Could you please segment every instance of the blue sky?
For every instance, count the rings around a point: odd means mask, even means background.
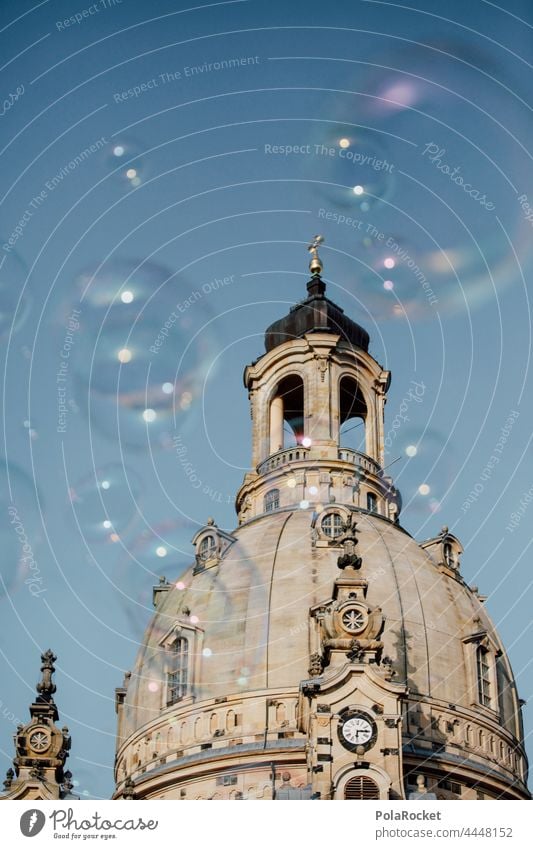
[[[523,699],[532,695],[530,587],[531,409],[529,280],[532,263],[533,190],[530,133],[533,17],[528,2],[413,2],[411,7],[385,2],[227,2],[194,6],[172,2],[6,2],[0,8],[3,65],[0,151],[4,174],[0,211],[0,327],[4,394],[1,541],[4,555],[0,590],[1,750],[4,769],[10,765],[16,719],[25,720],[38,675],[40,651],[50,645],[59,656],[57,702],[74,740],[69,765],[86,798],[111,795],[115,724],[113,693],[132,661],[151,612],[151,587],[160,574],[177,577],[191,560],[190,538],[211,514],[224,529],[235,526],[233,497],[250,462],[250,419],[241,371],[263,352],[263,330],[305,294],[309,238],[321,232],[328,294],[371,334],[371,352],[393,375],[386,412],[390,470],[404,497],[402,524],[418,539],[429,538],[446,523],[464,544],[463,572],[469,583],[478,585],[509,651]],[[413,381],[424,386],[422,403],[411,403],[401,429],[390,428]],[[14,504],[34,559],[23,563],[9,505]],[[196,479],[175,453],[178,436]],[[532,734],[533,713],[525,706],[526,732]]]

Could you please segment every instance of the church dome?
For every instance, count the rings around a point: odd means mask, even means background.
[[[519,699],[509,662],[476,588],[467,586],[460,569],[461,543],[446,527],[434,538],[418,543],[400,526],[401,496],[384,470],[384,408],[391,375],[368,353],[368,334],[325,297],[318,247],[322,238],[314,237],[308,299],[267,330],[266,353],[244,370],[252,414],[252,464],[236,497],[238,528],[229,534],[210,520],[192,539],[196,560],[184,575],[154,587],[155,612],[134,666],[117,692],[118,733],[115,798],[305,799],[529,798]],[[359,434],[356,448],[343,445],[345,423]]]
[[[317,546],[313,511],[295,506],[253,520],[239,527],[221,557],[210,568],[191,568],[176,584],[156,588],[157,610],[149,627],[130,680],[123,710],[122,737],[141,741],[153,729],[163,742],[174,724],[176,736],[198,747],[210,740],[219,740],[221,750],[227,742],[227,713],[242,710],[242,734],[246,734],[247,711],[254,713],[254,695],[268,691],[298,695],[298,683],[309,678],[309,644],[308,611],[330,595],[331,585],[339,575],[337,548]],[[410,535],[387,519],[357,510],[358,553],[362,560],[359,577],[369,584],[365,602],[383,616],[383,655],[390,659],[391,682],[407,686],[409,695],[404,732],[404,757],[423,758],[427,773],[435,765],[453,772],[460,763],[479,786],[494,779],[523,796],[525,760],[515,741],[521,735],[518,703],[510,668],[497,634],[477,593],[465,584],[456,566],[439,565],[437,548],[442,545],[442,537],[423,549]],[[165,704],[166,638],[179,622],[195,647],[193,693],[184,729],[176,719],[176,706]],[[480,714],[472,702],[472,686],[476,687],[475,664],[469,663],[468,653],[476,636],[483,635],[494,654],[501,689],[500,704]],[[294,716],[286,709],[283,721],[292,734],[291,744],[305,750],[306,735],[295,730]],[[208,710],[210,723],[215,711],[218,725],[212,732],[207,721],[196,737],[195,722]],[[156,755],[165,754],[162,741]]]

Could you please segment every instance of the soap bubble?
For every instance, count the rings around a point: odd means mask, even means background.
[[[121,259],[109,262],[101,269],[87,269],[77,280],[81,304],[87,302],[92,309],[84,314],[83,332],[74,352],[75,398],[94,427],[125,447],[146,449],[148,440],[152,448],[170,445],[170,433],[178,426],[183,433],[201,413],[199,402],[205,379],[217,350],[211,310],[204,297],[187,302],[194,288],[160,264]],[[180,309],[186,301],[188,308]]]
[[[71,487],[69,494],[69,502],[73,509],[81,532],[86,540],[92,542],[109,542],[113,533],[120,537],[132,527],[138,517],[138,500],[142,491],[142,483],[136,472],[118,464],[107,464],[86,475]],[[69,523],[72,523],[71,507],[69,506]]]
[[[317,155],[306,157],[304,164],[308,170],[308,178],[321,181],[316,190],[335,210],[350,211],[350,215],[357,218],[360,213],[364,218],[383,199],[390,199],[394,192],[395,178],[391,155],[380,133],[340,123],[336,125],[320,126],[320,135],[314,138],[313,144],[324,145],[335,150],[335,155],[328,156]]]
[[[142,145],[136,140],[128,136],[119,135],[105,148],[105,161],[112,174],[114,179],[120,181],[124,188],[136,188],[147,178],[147,159]]]

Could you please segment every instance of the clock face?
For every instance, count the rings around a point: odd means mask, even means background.
[[[376,736],[376,728],[374,722],[368,717],[362,714],[352,714],[347,716],[339,727],[339,737],[342,744],[347,748],[354,751],[360,746],[364,747],[365,749],[369,748],[374,744]]]

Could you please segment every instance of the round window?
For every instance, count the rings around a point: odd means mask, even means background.
[[[322,531],[328,538],[336,538],[343,532],[343,523],[341,515],[335,512],[333,512],[325,515],[326,516],[322,519],[321,526]]]
[[[343,628],[350,633],[353,634],[361,632],[366,627],[367,621],[367,616],[360,608],[346,608],[341,615],[341,620]]]

